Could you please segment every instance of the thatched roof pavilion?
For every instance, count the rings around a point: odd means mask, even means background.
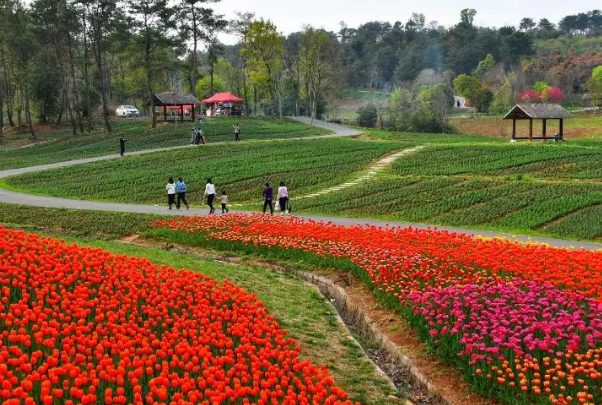
[[[535,103],[531,104],[518,104],[510,110],[510,111],[503,119],[513,119],[513,124],[512,139],[527,139],[531,140],[536,139],[558,139],[562,140],[564,135],[564,119],[572,118],[571,114],[561,106],[557,104],[545,103]],[[528,137],[516,137],[516,120],[529,120],[530,124]],[[559,131],[558,136],[547,137],[547,119],[559,119]],[[533,136],[533,120],[542,120],[542,136]]]

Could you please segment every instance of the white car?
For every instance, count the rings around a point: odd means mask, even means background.
[[[138,117],[140,116],[140,112],[133,106],[129,105],[123,105],[119,107],[118,107],[116,111],[116,116],[119,117]]]

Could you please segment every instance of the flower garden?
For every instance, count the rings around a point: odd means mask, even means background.
[[[111,254],[101,249],[81,248],[54,239],[0,228],[0,293],[3,309],[0,313],[0,394],[4,404],[212,404],[331,404],[348,403],[346,392],[336,386],[328,370],[300,358],[300,349],[268,312],[266,307],[253,295],[227,281],[221,283],[194,272],[153,265],[148,260]]]
[[[489,240],[434,230],[364,227],[345,227],[294,218],[236,214],[218,217],[200,217],[157,221],[151,234],[174,241],[228,250],[236,249],[284,259],[304,260],[354,272],[369,284],[378,298],[401,312],[433,352],[462,371],[464,378],[479,392],[508,404],[602,404],[602,253],[579,250],[572,251],[539,245],[524,245],[500,239]]]

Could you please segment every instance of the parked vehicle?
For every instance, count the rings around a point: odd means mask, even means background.
[[[140,112],[133,106],[129,105],[122,105],[116,109],[116,116],[119,117],[138,117],[140,116]]]

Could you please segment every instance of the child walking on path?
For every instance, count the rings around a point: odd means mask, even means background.
[[[178,181],[176,184],[177,200],[176,207],[179,211],[182,201],[185,205],[187,210],[189,207],[186,198],[187,187],[185,183],[182,179],[182,177],[178,177]]]
[[[223,191],[222,194],[221,198],[222,214],[228,213],[229,211],[229,209],[227,207],[228,201],[228,197],[226,191]]]
[[[172,205],[175,204],[176,187],[175,187],[173,178],[170,177],[168,180],[168,183],[166,187],[168,198],[168,205],[170,210],[172,209]]]

